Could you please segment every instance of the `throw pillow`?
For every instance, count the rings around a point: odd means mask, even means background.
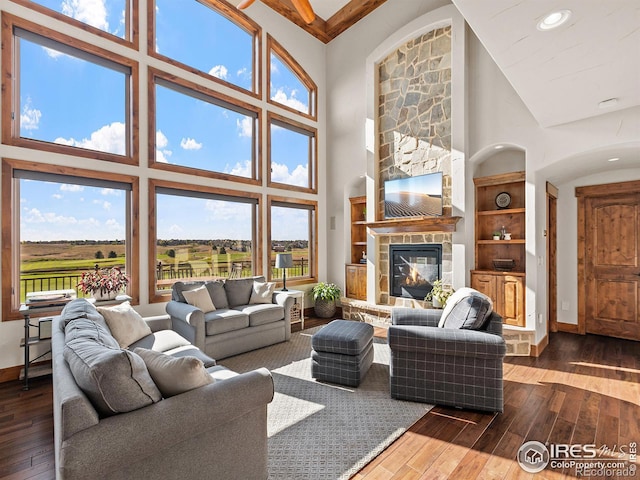
[[[492,301],[488,296],[472,288],[465,287],[458,290],[449,297],[439,323],[439,327],[463,329],[480,329],[485,323],[492,311],[493,306]]]
[[[121,304],[109,307],[97,307],[98,312],[104,317],[111,333],[121,347],[126,348],[133,343],[152,333],[150,328],[144,320],[133,308],[127,300]]]
[[[211,299],[210,293],[209,292],[205,285],[202,286],[192,290],[186,290],[182,292],[188,304],[200,309],[205,313],[217,310]]]
[[[67,342],[64,348],[63,355],[78,386],[90,400],[94,407],[102,417],[132,411],[162,400],[161,393],[154,383],[141,357],[130,351],[107,345],[90,338],[77,338]]]
[[[214,382],[213,377],[207,372],[202,361],[197,358],[192,356],[176,357],[152,350],[141,348],[136,348],[134,352],[142,357],[153,380],[164,397],[167,398]]]
[[[250,300],[250,304],[268,304],[272,303],[272,299],[273,293],[275,289],[275,282],[258,282],[254,281]]]

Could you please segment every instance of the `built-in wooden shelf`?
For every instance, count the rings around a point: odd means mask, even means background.
[[[514,244],[523,244],[527,241],[524,239],[513,239],[509,240],[477,240],[477,244],[488,245]]]
[[[401,233],[436,232],[454,232],[456,229],[456,224],[463,217],[457,216],[444,216],[440,217],[417,217],[394,219],[367,223],[366,225],[370,232],[375,235]]]

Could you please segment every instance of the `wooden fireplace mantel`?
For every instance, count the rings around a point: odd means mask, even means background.
[[[442,216],[440,217],[417,217],[393,219],[366,223],[366,226],[373,235],[405,233],[440,232],[454,232],[456,229],[456,224],[463,217],[457,216]]]

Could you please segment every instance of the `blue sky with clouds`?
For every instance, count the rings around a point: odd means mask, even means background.
[[[125,154],[125,76],[126,75],[21,38],[20,61],[20,133],[23,137],[119,154]],[[158,161],[214,170],[240,176],[251,177],[251,118],[163,87],[157,87],[156,157]],[[241,29],[195,0],[156,0],[157,51],[243,88],[251,88],[251,38]],[[82,187],[23,180],[21,184],[21,240],[119,239],[124,237],[124,194],[93,187]],[[183,236],[173,236],[165,238],[248,238],[245,205],[232,205],[174,198],[171,208],[159,209],[162,223],[172,227],[159,235],[181,232]],[[271,180],[287,184],[308,186],[307,160],[308,138],[278,127],[272,129],[274,150]],[[124,0],[43,0],[36,2],[120,37],[124,37]],[[272,83],[269,90],[272,99],[299,110],[307,111],[307,92],[299,81],[277,57],[272,56],[270,63]],[[274,221],[287,225],[278,239],[303,239],[309,237],[305,227],[290,218],[275,216]],[[230,214],[229,207],[236,208],[235,214]]]

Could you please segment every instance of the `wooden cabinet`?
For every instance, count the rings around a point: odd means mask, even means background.
[[[354,264],[349,264],[345,266],[346,282],[346,297],[361,300],[366,300],[366,290],[367,282],[366,284],[367,269],[366,265]]]
[[[489,296],[494,301],[494,310],[502,316],[504,324],[519,326],[525,326],[525,318],[524,314],[525,310],[525,273],[493,272],[471,271],[471,287]]]
[[[366,300],[366,282],[367,270],[366,263],[361,263],[361,259],[366,258],[367,246],[366,215],[366,196],[354,197],[350,199],[350,222],[351,232],[350,255],[350,263],[346,265],[345,276],[346,274],[346,296],[350,298]]]
[[[525,326],[525,307],[524,294],[526,257],[525,242],[525,172],[514,172],[505,174],[475,178],[475,269],[471,273],[471,286],[485,293],[493,299],[495,310],[502,315],[506,324],[521,326]],[[513,267],[506,271],[497,270],[494,260],[513,260]],[[501,235],[499,239],[493,239],[494,232],[508,233],[510,238]],[[502,194],[501,198],[511,199],[503,204],[496,199]]]

